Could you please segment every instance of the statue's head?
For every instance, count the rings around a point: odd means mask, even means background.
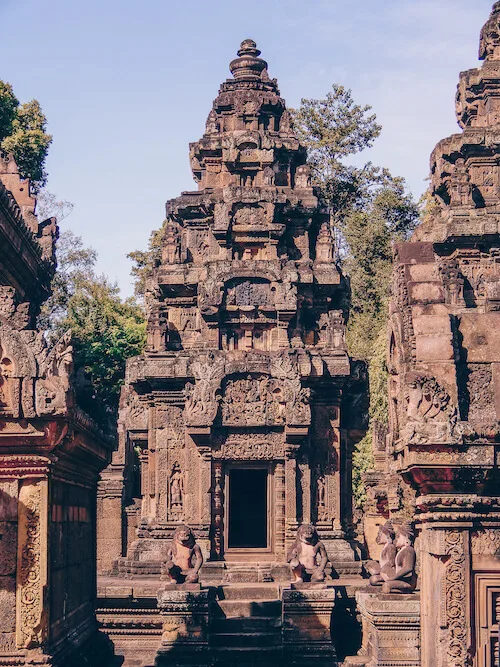
[[[385,544],[389,542],[393,542],[395,538],[395,531],[391,521],[386,521],[386,523],[380,526],[376,540],[376,543],[380,545]]]
[[[301,542],[305,544],[313,545],[317,543],[319,538],[315,526],[308,524],[304,524],[299,527],[297,534],[297,541]]]
[[[195,544],[195,538],[193,533],[191,529],[186,525],[181,525],[176,528],[173,538],[173,541],[178,543],[184,546],[190,547]]]
[[[398,527],[396,533],[396,546],[399,548],[412,545],[415,537],[414,532],[410,524],[406,523]]]

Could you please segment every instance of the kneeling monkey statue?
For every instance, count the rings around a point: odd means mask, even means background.
[[[199,579],[199,571],[203,563],[203,556],[200,548],[191,529],[185,525],[181,525],[175,531],[172,542],[169,547],[167,554],[167,561],[164,566],[164,571],[172,581],[179,584],[186,583],[198,583]]]
[[[288,555],[288,559],[292,578],[292,583],[313,582],[322,582],[325,578],[325,570],[328,560],[327,552],[323,543],[319,538],[316,528],[309,524],[304,524],[299,527],[295,543]]]

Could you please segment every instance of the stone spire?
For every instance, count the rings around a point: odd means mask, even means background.
[[[500,60],[500,2],[496,2],[493,6],[491,14],[488,20],[481,31],[480,37],[479,54],[479,60]]]
[[[443,241],[459,237],[463,238],[500,233],[500,174],[498,165],[500,160],[500,145],[498,139],[498,127],[500,123],[500,2],[496,2],[490,16],[481,32],[479,58],[484,61],[481,67],[461,72],[456,97],[456,117],[462,133],[453,135],[439,142],[431,156],[431,192],[439,204],[439,208],[426,223],[420,226],[415,235],[415,239]]]
[[[306,152],[294,134],[289,113],[286,109],[285,101],[281,98],[276,79],[271,80],[268,74],[266,61],[259,57],[261,53],[252,39],[246,39],[241,44],[237,57],[229,64],[233,77],[223,82],[207,119],[205,133],[201,140],[190,145],[191,168],[200,190],[231,186],[275,186],[293,187],[297,168],[306,163]]]

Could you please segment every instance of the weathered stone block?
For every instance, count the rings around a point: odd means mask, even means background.
[[[440,335],[436,335],[432,336],[416,336],[416,357],[418,361],[443,361],[452,360],[454,357],[454,352],[452,342],[451,335],[446,336]]]
[[[314,659],[316,664],[329,664],[337,658],[330,632],[331,615],[335,602],[335,589],[331,588],[324,589],[302,588],[298,590],[284,589],[282,594],[283,608],[283,648],[286,664],[302,663],[305,659]]]
[[[364,658],[368,667],[420,667],[420,597],[416,594],[408,595],[372,593],[369,588],[356,592],[356,599],[362,619],[363,629],[363,644],[358,656]],[[354,661],[349,664],[359,664]]]

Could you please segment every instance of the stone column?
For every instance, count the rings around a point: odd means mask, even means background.
[[[298,447],[288,445],[285,452],[285,462],[284,466],[285,478],[285,509],[286,523],[285,542],[286,552],[288,549],[295,539],[296,532],[298,527],[297,508],[297,463],[296,456]]]
[[[305,458],[299,462],[301,498],[302,511],[301,514],[302,523],[311,523],[311,471],[308,460]]]
[[[18,649],[32,649],[41,647],[47,637],[48,627],[47,589],[48,577],[48,478],[24,478],[20,483],[18,513],[17,587],[16,618],[16,644]]]
[[[97,486],[97,573],[103,573],[110,572],[115,561],[122,556],[123,542],[123,521],[122,512],[123,490],[123,480],[121,476],[110,479],[101,479]]]
[[[140,453],[139,457],[141,468],[141,489],[142,499],[141,518],[144,519],[149,517],[150,502],[149,501],[149,455],[147,450]]]
[[[469,544],[469,532],[466,527],[458,525],[422,525],[419,548],[422,561],[420,583],[422,594],[422,667],[467,667],[469,663],[471,642],[470,630],[471,624],[470,601],[471,597],[471,584],[470,580],[471,562]]]
[[[214,475],[213,484],[212,511],[212,532],[213,538],[212,551],[215,558],[220,559],[223,553],[223,534],[224,530],[223,515],[224,500],[223,483],[222,462],[218,461],[213,463],[213,471]]]
[[[286,509],[285,496],[286,492],[285,485],[285,464],[282,462],[277,462],[275,466],[274,479],[275,477],[275,547],[277,555],[285,555],[285,531]]]

